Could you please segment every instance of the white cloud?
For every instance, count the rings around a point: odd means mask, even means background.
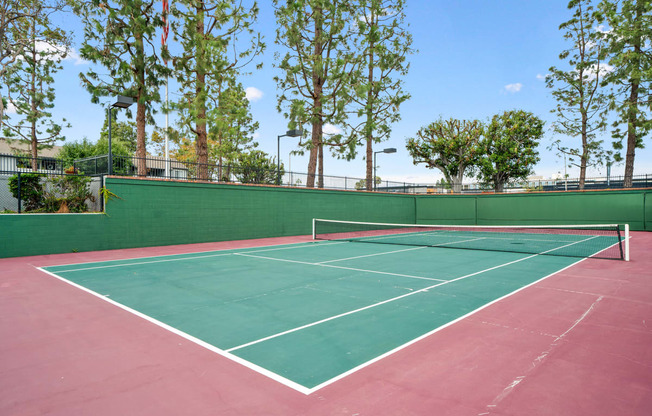
[[[254,102],[258,101],[263,97],[264,93],[260,90],[254,87],[248,87],[245,89],[246,95],[246,97],[250,102]]]
[[[336,126],[327,123],[323,126],[322,131],[325,134],[332,135],[341,134],[342,130]]]
[[[512,84],[509,84],[504,87],[505,91],[510,93],[514,93],[519,92],[522,88],[523,85],[520,83],[516,83]]]
[[[70,49],[65,59],[66,60],[71,61],[76,65],[84,65],[89,64],[89,61],[88,61],[84,59],[79,55],[75,49]]]
[[[5,108],[5,112],[8,114],[15,114],[17,110],[15,106],[12,102],[8,101],[6,106]]]
[[[548,75],[537,74],[536,77],[538,80],[545,81],[545,80],[547,76]]]

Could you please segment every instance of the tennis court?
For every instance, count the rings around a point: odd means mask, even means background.
[[[321,221],[315,229],[314,236],[323,239],[304,243],[50,266],[42,270],[221,355],[305,394],[310,394],[413,344],[475,312],[591,256],[622,258],[629,252],[621,246],[629,241],[625,232],[599,226],[556,229],[518,228],[505,229],[469,227],[460,229]]]

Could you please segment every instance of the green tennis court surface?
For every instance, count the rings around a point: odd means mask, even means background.
[[[406,345],[498,299],[577,262],[578,258],[486,251],[460,250],[438,247],[405,246],[334,241],[297,244],[49,267],[43,270],[129,309],[140,315],[304,393],[309,393]]]

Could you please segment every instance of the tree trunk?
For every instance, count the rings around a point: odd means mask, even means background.
[[[322,126],[319,121],[315,120],[312,124],[312,133],[310,153],[309,159],[308,170],[308,174],[306,186],[309,188],[314,188],[315,184],[315,180],[317,164],[317,160]]]
[[[31,86],[30,84],[31,92],[30,96],[31,124],[30,134],[31,140],[31,167],[33,171],[38,171],[38,163],[37,159],[38,155],[38,140],[36,132],[36,118],[35,116],[37,111],[36,98],[36,68],[33,68],[31,72]],[[31,52],[34,65],[36,65],[37,59],[35,47],[35,19],[32,19],[31,31],[30,35],[33,40]]]
[[[623,187],[627,188],[632,188],[634,167],[635,151],[638,143],[638,139],[636,134],[638,105],[639,82],[636,78],[632,78],[630,96],[627,103],[628,124],[627,137],[627,150],[625,164],[625,174]],[[636,61],[635,70],[640,72],[641,64],[640,57],[642,53],[641,48],[641,31],[640,24],[642,16],[641,6],[637,2],[635,23],[637,36],[634,40],[634,58]]]
[[[324,174],[323,157],[323,143],[319,142],[318,161],[318,188],[323,188],[324,186],[324,179],[323,172]]]
[[[138,176],[146,176],[147,172],[146,157],[147,157],[146,148],[146,138],[145,125],[146,120],[145,115],[147,106],[139,101],[137,105],[136,121],[137,127],[137,149],[136,151]]]
[[[375,179],[373,176],[373,153],[372,138],[370,134],[367,138],[366,157],[366,190],[371,191],[374,189]]]
[[[374,56],[373,52],[375,44],[371,39],[369,46],[368,81],[369,89],[367,93],[367,101],[366,122],[365,129],[367,145],[366,154],[366,188],[368,192],[374,189],[375,181],[376,179],[373,174],[373,131],[372,127],[373,121],[373,105],[374,81],[373,77],[374,71],[373,60]],[[375,16],[372,16],[372,23],[375,23]]]
[[[196,102],[195,102],[197,114],[196,125],[196,152],[198,167],[198,179],[203,180],[208,180],[208,160],[207,137],[206,114],[205,79],[206,74],[204,69],[204,50],[199,48],[198,53],[196,69]],[[197,16],[203,16],[197,21],[196,28],[198,35],[203,37],[204,31],[203,9],[202,7],[203,3],[199,3],[198,7],[196,8]]]
[[[321,38],[322,36],[323,17],[321,8],[316,7],[314,11],[315,32],[314,33],[314,52],[313,54],[316,59],[314,63],[312,77],[313,91],[312,136],[308,169],[307,187],[314,188],[315,182],[315,176],[322,139],[323,118],[322,109],[323,80],[321,74],[314,68],[317,67],[323,70],[321,66],[322,50],[323,47]],[[323,173],[323,166],[321,168]]]
[[[137,136],[137,146],[136,151],[138,176],[147,176],[146,154],[146,105],[141,98],[145,96],[145,72],[144,47],[142,33],[136,35],[136,54],[135,65],[137,72],[137,110],[136,114]]]

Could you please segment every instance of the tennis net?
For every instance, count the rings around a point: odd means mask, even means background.
[[[313,219],[313,238],[317,240],[335,240],[387,244],[480,250],[576,257],[587,257],[629,260],[629,225],[620,226],[616,224],[596,225],[497,226],[466,226],[376,223]]]

